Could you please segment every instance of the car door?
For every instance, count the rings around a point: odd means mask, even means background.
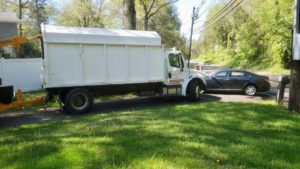
[[[227,86],[228,88],[228,82],[229,78],[228,76],[229,72],[227,71],[219,71],[210,76],[206,78],[206,81],[208,90],[215,91],[226,90]]]
[[[247,76],[246,77],[243,71],[231,71],[229,75],[229,81],[228,81],[230,85],[228,85],[228,88],[229,90],[238,91],[244,90],[244,87],[248,80],[249,80]]]

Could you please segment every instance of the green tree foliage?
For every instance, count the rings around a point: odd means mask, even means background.
[[[49,17],[47,12],[47,0],[34,0],[28,5],[31,12],[29,14],[29,19],[30,17],[33,24],[31,24],[31,28],[33,31],[34,32],[40,32],[41,30],[40,26],[41,24],[42,23],[47,24],[48,22]]]
[[[163,44],[167,47],[169,48],[179,46],[180,41],[179,43],[178,39],[180,39],[180,31],[181,23],[178,17],[178,15],[177,10],[176,10],[171,6],[165,8],[158,13],[156,17],[152,18],[149,22],[149,26],[150,30],[154,30],[158,32],[162,37]]]
[[[128,26],[124,25],[124,17],[123,13],[124,5],[124,1],[129,2],[134,2],[131,0],[74,0],[62,1],[46,0],[21,0],[24,4],[26,1],[26,8],[23,9],[23,13],[24,17],[29,19],[32,24],[24,24],[23,27],[25,35],[28,36],[38,34],[40,29],[39,26],[42,22],[46,23],[50,20],[52,24],[68,26],[83,27],[103,27],[115,29],[119,29],[127,27],[130,29]],[[181,23],[179,19],[177,9],[174,3],[178,0],[135,0],[136,20],[136,30],[151,30],[156,31],[161,35],[163,44],[167,48],[175,47],[186,53],[186,38],[180,34]],[[18,0],[5,0],[4,2],[0,1],[0,10],[7,8],[18,13]],[[26,50],[32,47],[36,50],[40,45],[34,42],[34,43],[23,46]],[[130,8],[133,8],[134,4],[130,4]],[[24,54],[24,55],[28,56],[30,55]],[[24,56],[16,55],[22,57]]]
[[[123,25],[124,17],[123,12],[124,4],[124,0],[117,0],[101,1],[89,0],[71,0],[63,6],[59,13],[58,17],[56,18],[56,22],[61,25],[71,26],[86,27],[103,27],[116,29],[120,29],[129,26]],[[185,51],[186,45],[186,39],[180,35],[180,31],[181,23],[179,19],[177,9],[174,4],[175,0],[172,1],[168,0],[141,0],[135,2],[136,16],[136,26],[137,30],[145,30],[145,11],[144,7],[146,6],[147,16],[147,30],[151,30],[156,31],[161,35],[164,46],[168,48],[175,47],[180,50]],[[101,6],[97,5],[97,1]],[[99,15],[102,17],[94,17]]]
[[[294,0],[253,0],[249,0],[239,7],[233,12],[220,21],[210,29],[205,30],[203,33],[204,37],[200,45],[200,58],[207,61],[224,64],[232,67],[253,68],[251,67],[262,68],[271,68],[275,69],[282,68],[288,68],[291,55],[291,32],[293,17],[293,10]],[[208,19],[221,9],[226,4],[218,4],[209,13]]]
[[[167,48],[171,48],[175,47],[183,52],[187,57],[186,38],[180,34],[181,23],[177,9],[174,4],[177,1],[159,0],[155,1],[151,1],[143,0],[143,4],[141,0],[137,5],[138,19],[138,29],[151,30],[156,31],[161,35],[163,45]],[[150,10],[149,15],[148,19],[145,22],[145,17],[146,15],[144,5],[146,5],[146,8]],[[151,11],[149,6],[153,3]]]
[[[26,43],[22,45],[21,46],[18,52],[17,53],[17,58],[38,58],[42,56],[42,52],[39,42],[37,45],[37,42],[28,42],[30,43]]]
[[[143,18],[143,28],[144,30],[148,30],[149,28],[149,22],[151,18],[158,14],[159,11],[168,6],[173,4],[179,0],[139,0],[139,3],[143,12],[142,14]]]
[[[69,26],[86,27],[103,27],[104,25],[102,18],[104,0],[71,0],[65,4],[59,13],[58,19],[57,20],[58,24],[63,25]]]

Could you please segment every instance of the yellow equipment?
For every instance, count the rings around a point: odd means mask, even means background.
[[[19,50],[21,45],[31,40],[33,40],[41,38],[41,35],[35,35],[37,36],[30,37],[26,37],[22,36],[9,38],[1,39],[0,40],[0,47],[4,47],[8,46],[15,47],[18,52]]]
[[[21,90],[19,89],[17,92],[17,101],[13,102],[9,104],[7,104],[1,105],[0,103],[0,111],[3,111],[14,108],[18,108],[20,110],[24,107],[22,106],[31,105],[35,105],[35,104],[39,105],[43,105],[45,102],[45,97],[41,97],[36,99],[30,100],[23,100],[23,95]]]
[[[22,93],[21,89],[20,91],[19,89],[17,92],[17,101],[7,104],[1,104],[0,102],[0,111],[9,110],[7,109],[18,108],[20,111],[23,107],[23,106],[35,104],[39,104],[41,105],[45,103],[45,98],[43,97],[31,100],[23,100]],[[1,39],[0,40],[0,47],[4,47],[8,46],[15,47],[17,52],[18,52],[22,44],[23,44],[31,40],[33,40],[41,38],[41,35],[35,35],[37,36],[30,37],[26,37],[22,36],[9,38]]]

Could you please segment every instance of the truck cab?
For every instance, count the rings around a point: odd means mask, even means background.
[[[206,85],[203,76],[200,72],[193,69],[188,68],[188,65],[182,52],[181,52],[174,49],[170,51],[166,51],[166,72],[167,77],[165,82],[165,86],[163,91],[163,95],[167,95],[167,96],[171,95],[186,96],[192,97],[193,100],[197,100],[200,98],[200,94],[204,92],[206,87]]]

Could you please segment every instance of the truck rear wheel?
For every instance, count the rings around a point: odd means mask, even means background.
[[[194,82],[193,80],[189,86],[188,91],[189,89],[189,97],[192,101],[196,101],[200,100],[201,92],[203,91],[202,86],[199,81],[194,80]]]
[[[86,89],[81,88],[77,88],[72,90],[66,95],[64,103],[65,105],[65,110],[67,110],[67,112],[74,114],[79,114],[88,112],[91,108],[93,104],[93,97],[91,93]]]

